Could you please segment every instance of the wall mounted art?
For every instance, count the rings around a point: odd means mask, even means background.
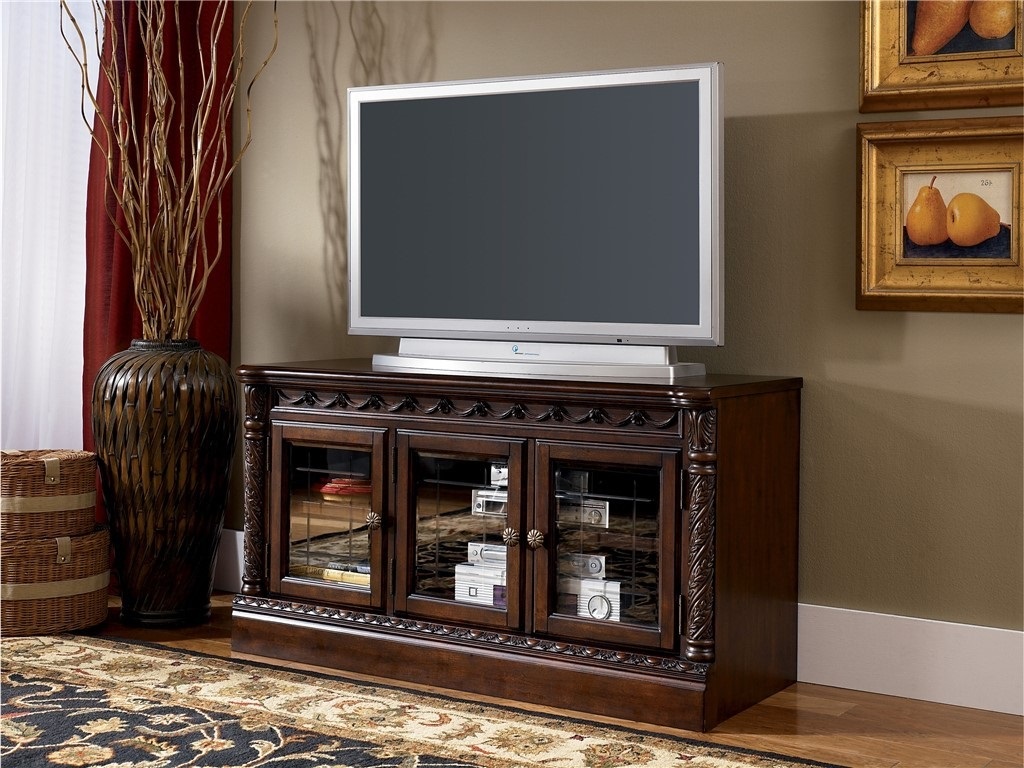
[[[862,42],[862,77],[861,112],[1004,106],[1024,104],[1024,0],[864,0],[861,12]]]
[[[1015,116],[970,119],[866,123],[858,125],[858,188],[860,204],[857,309],[867,309],[1020,313],[1024,308],[1024,280],[1021,239],[1022,156],[1024,152],[1024,118]]]

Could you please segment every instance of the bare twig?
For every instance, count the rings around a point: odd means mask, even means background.
[[[245,135],[241,148],[229,154],[234,102],[245,61],[245,32],[252,0],[244,5],[230,62],[218,59],[217,42],[235,34],[226,14],[231,0],[200,0],[200,8],[213,2],[208,38],[197,25],[194,33],[182,28],[178,0],[144,0],[118,7],[115,0],[92,0],[97,31],[102,29],[113,55],[104,61],[100,32],[90,41],[100,58],[99,74],[112,93],[112,113],[105,115],[86,59],[90,46],[66,0],[61,0],[61,33],[82,74],[82,116],[106,164],[105,173],[110,194],[106,211],[117,233],[131,254],[135,297],[142,318],[144,339],[186,339],[205,293],[210,275],[224,254],[220,225],[214,242],[207,239],[206,224],[212,214],[219,225],[223,220],[222,195],[252,141],[251,90],[278,49],[278,20],[275,2],[273,47],[245,88]],[[197,58],[182,51],[182,41],[193,43],[209,56],[200,56],[199,93],[185,93],[185,61]],[[141,46],[145,70],[137,81],[127,69],[124,50],[129,44]],[[177,28],[178,49],[165,52],[165,28],[171,19]],[[182,120],[186,98],[194,105],[194,118]],[[177,66],[177,87],[168,79],[167,66]],[[94,108],[96,116],[91,124],[85,117],[87,103]],[[131,6],[137,9],[134,22],[129,22]]]

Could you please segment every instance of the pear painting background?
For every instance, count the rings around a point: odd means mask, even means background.
[[[1012,173],[1008,171],[973,171],[946,173],[926,172],[903,173],[902,184],[903,258],[938,259],[1009,259],[1011,254]]]
[[[1015,49],[1016,24],[1020,12],[1021,0],[911,0],[907,5],[907,49],[911,56],[944,55]]]

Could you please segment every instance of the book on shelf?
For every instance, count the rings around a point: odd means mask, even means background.
[[[312,578],[316,578],[354,586],[369,588],[371,576],[368,567],[364,568],[355,566],[327,567],[308,565],[299,565],[291,567],[291,575]]]
[[[372,490],[372,484],[368,478],[346,478],[334,477],[316,486],[315,490],[320,493],[325,501],[345,501],[354,496],[368,496]]]

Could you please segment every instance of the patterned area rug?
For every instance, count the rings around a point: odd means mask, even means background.
[[[0,721],[0,760],[5,768],[17,766],[101,766],[105,768],[201,766],[273,766],[277,768],[509,768],[513,766],[549,766],[553,768],[621,768],[627,766],[727,768],[754,766],[781,768],[824,764],[548,716],[323,675],[303,674],[265,665],[183,653],[148,644],[64,635],[2,639],[2,717]]]

